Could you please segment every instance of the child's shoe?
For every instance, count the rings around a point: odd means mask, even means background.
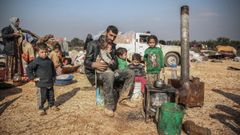
[[[114,113],[113,110],[112,110],[105,108],[104,111],[105,115],[106,115],[110,117],[114,117]]]
[[[38,112],[40,116],[46,115],[47,114],[45,110],[39,110]]]
[[[124,105],[131,108],[136,108],[138,106],[136,104],[128,99],[126,99],[119,102],[121,103],[119,104]]]
[[[53,106],[49,108],[54,111],[59,111],[60,110],[57,106]]]

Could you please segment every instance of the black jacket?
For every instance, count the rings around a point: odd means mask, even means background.
[[[17,50],[17,37],[13,37],[15,36],[13,35],[14,31],[10,25],[7,27],[3,28],[1,32],[2,32],[2,36],[4,47],[4,54],[5,52],[7,56],[14,56]]]
[[[92,65],[92,63],[96,61],[96,59],[100,52],[100,41],[98,40],[94,40],[90,42],[89,42],[87,46],[86,52],[86,56],[84,61],[85,71],[87,77],[91,84],[94,85],[95,83],[95,69],[93,69],[91,65]],[[111,55],[113,59],[114,60],[116,61],[117,59],[115,53],[116,55],[116,44],[113,44],[112,46],[112,50]],[[114,64],[108,66],[114,71],[116,68],[117,70],[117,62],[114,62]]]
[[[53,87],[56,76],[56,72],[53,63],[48,57],[44,59],[40,57],[38,57],[28,65],[27,70],[27,74],[30,80],[33,80],[34,78],[38,78],[41,80],[36,82],[36,86],[41,88],[42,87]]]
[[[128,68],[134,71],[136,77],[137,76],[145,76],[145,73],[144,66],[140,64],[138,65],[130,64],[129,63]]]

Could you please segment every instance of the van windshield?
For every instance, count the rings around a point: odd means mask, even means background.
[[[139,38],[139,43],[143,43],[146,44],[147,42],[147,40],[149,36],[147,35],[140,35]]]

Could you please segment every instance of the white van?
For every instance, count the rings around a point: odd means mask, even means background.
[[[141,33],[129,32],[127,33],[118,35],[115,41],[116,45],[117,43],[117,48],[122,47],[127,49],[128,51],[128,57],[131,61],[131,57],[133,53],[138,53],[142,56],[144,55],[144,51],[148,48],[147,39],[151,34],[147,33]],[[161,48],[162,48],[163,53],[165,61],[164,60],[165,66],[169,66],[173,63],[176,63],[178,66],[180,63],[181,46],[171,45],[166,45],[158,44],[157,46]]]

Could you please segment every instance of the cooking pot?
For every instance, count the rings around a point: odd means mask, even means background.
[[[153,86],[156,88],[161,88],[165,86],[165,80],[164,82],[165,78],[165,74],[163,74],[163,79],[159,79],[154,82]],[[159,77],[157,78],[160,78],[160,74]]]
[[[159,79],[154,82],[154,87],[159,88],[161,88],[165,86],[165,84],[163,80],[161,79]]]

